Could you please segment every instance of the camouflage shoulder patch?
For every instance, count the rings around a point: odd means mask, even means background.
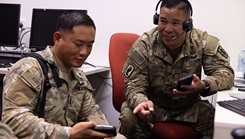
[[[220,45],[217,50],[223,57],[228,58],[228,54]]]
[[[125,72],[124,73],[125,77],[129,78],[135,69],[135,67],[133,65],[129,64],[126,68]]]

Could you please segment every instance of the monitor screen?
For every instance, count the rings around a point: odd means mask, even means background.
[[[45,49],[47,45],[54,45],[53,36],[53,35],[56,30],[56,23],[59,16],[63,13],[68,10],[74,10],[76,9],[38,9],[34,8],[33,11],[32,16],[31,29],[30,40],[30,44],[29,49],[30,47],[31,51],[38,51],[43,50]],[[87,10],[76,10],[85,14],[87,14]]]
[[[8,4],[0,3],[0,40],[0,46],[14,47],[18,47],[19,31],[20,13],[21,5],[19,4]]]

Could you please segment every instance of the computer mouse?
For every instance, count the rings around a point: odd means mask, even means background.
[[[233,138],[234,139],[245,139],[245,128],[235,128],[237,129],[233,129],[231,133],[231,134]]]
[[[245,87],[240,87],[242,88],[238,88],[238,91],[244,91],[245,93]]]

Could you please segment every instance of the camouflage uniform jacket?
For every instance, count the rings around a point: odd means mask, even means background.
[[[128,57],[125,63],[123,71],[125,78],[126,85],[125,96],[129,106],[133,109],[143,100],[152,100],[154,104],[166,111],[166,119],[174,119],[182,121],[196,122],[198,111],[198,101],[202,99],[199,94],[193,95],[185,98],[181,98],[173,94],[172,91],[178,79],[191,74],[201,75],[201,68],[203,67],[205,75],[207,75],[204,80],[208,81],[211,87],[209,95],[216,93],[217,91],[231,88],[233,85],[234,72],[229,62],[229,57],[225,50],[220,46],[219,41],[216,37],[206,34],[208,33],[194,28],[192,31],[187,33],[186,39],[181,51],[174,62],[173,59],[158,36],[158,31],[156,27],[150,31],[145,33],[133,44],[132,48],[128,53]]]
[[[53,138],[68,139],[70,135],[71,126],[79,122],[86,121],[92,121],[98,124],[109,124],[105,116],[101,111],[99,107],[96,103],[92,93],[93,89],[82,71],[76,68],[71,68],[70,71],[71,77],[64,72],[57,66],[56,61],[49,45],[44,51],[39,52],[42,56],[45,59],[50,63],[56,65],[58,68],[58,72],[62,85],[62,86],[58,88],[55,83],[52,74],[51,68],[49,66],[48,74],[51,85],[51,87],[47,92],[44,118],[38,118],[37,115],[39,105],[38,104],[41,98],[40,93],[43,87],[44,76],[41,67],[36,59],[31,57],[24,58],[15,63],[8,72],[4,78],[4,92],[3,115],[3,122],[10,126],[18,137],[19,138]]]
[[[0,139],[17,139],[17,138],[14,133],[7,125],[2,123],[1,121],[0,123]]]

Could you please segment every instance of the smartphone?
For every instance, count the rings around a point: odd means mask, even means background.
[[[112,136],[116,136],[117,135],[116,128],[115,126],[107,125],[96,125],[93,130],[104,133],[108,134]]]
[[[238,88],[238,91],[245,91],[245,87],[241,87],[243,88]]]
[[[193,79],[193,75],[190,75],[186,76],[178,80],[176,85],[176,89],[180,91],[185,91],[186,89],[181,88],[181,85],[191,85],[191,83]]]

